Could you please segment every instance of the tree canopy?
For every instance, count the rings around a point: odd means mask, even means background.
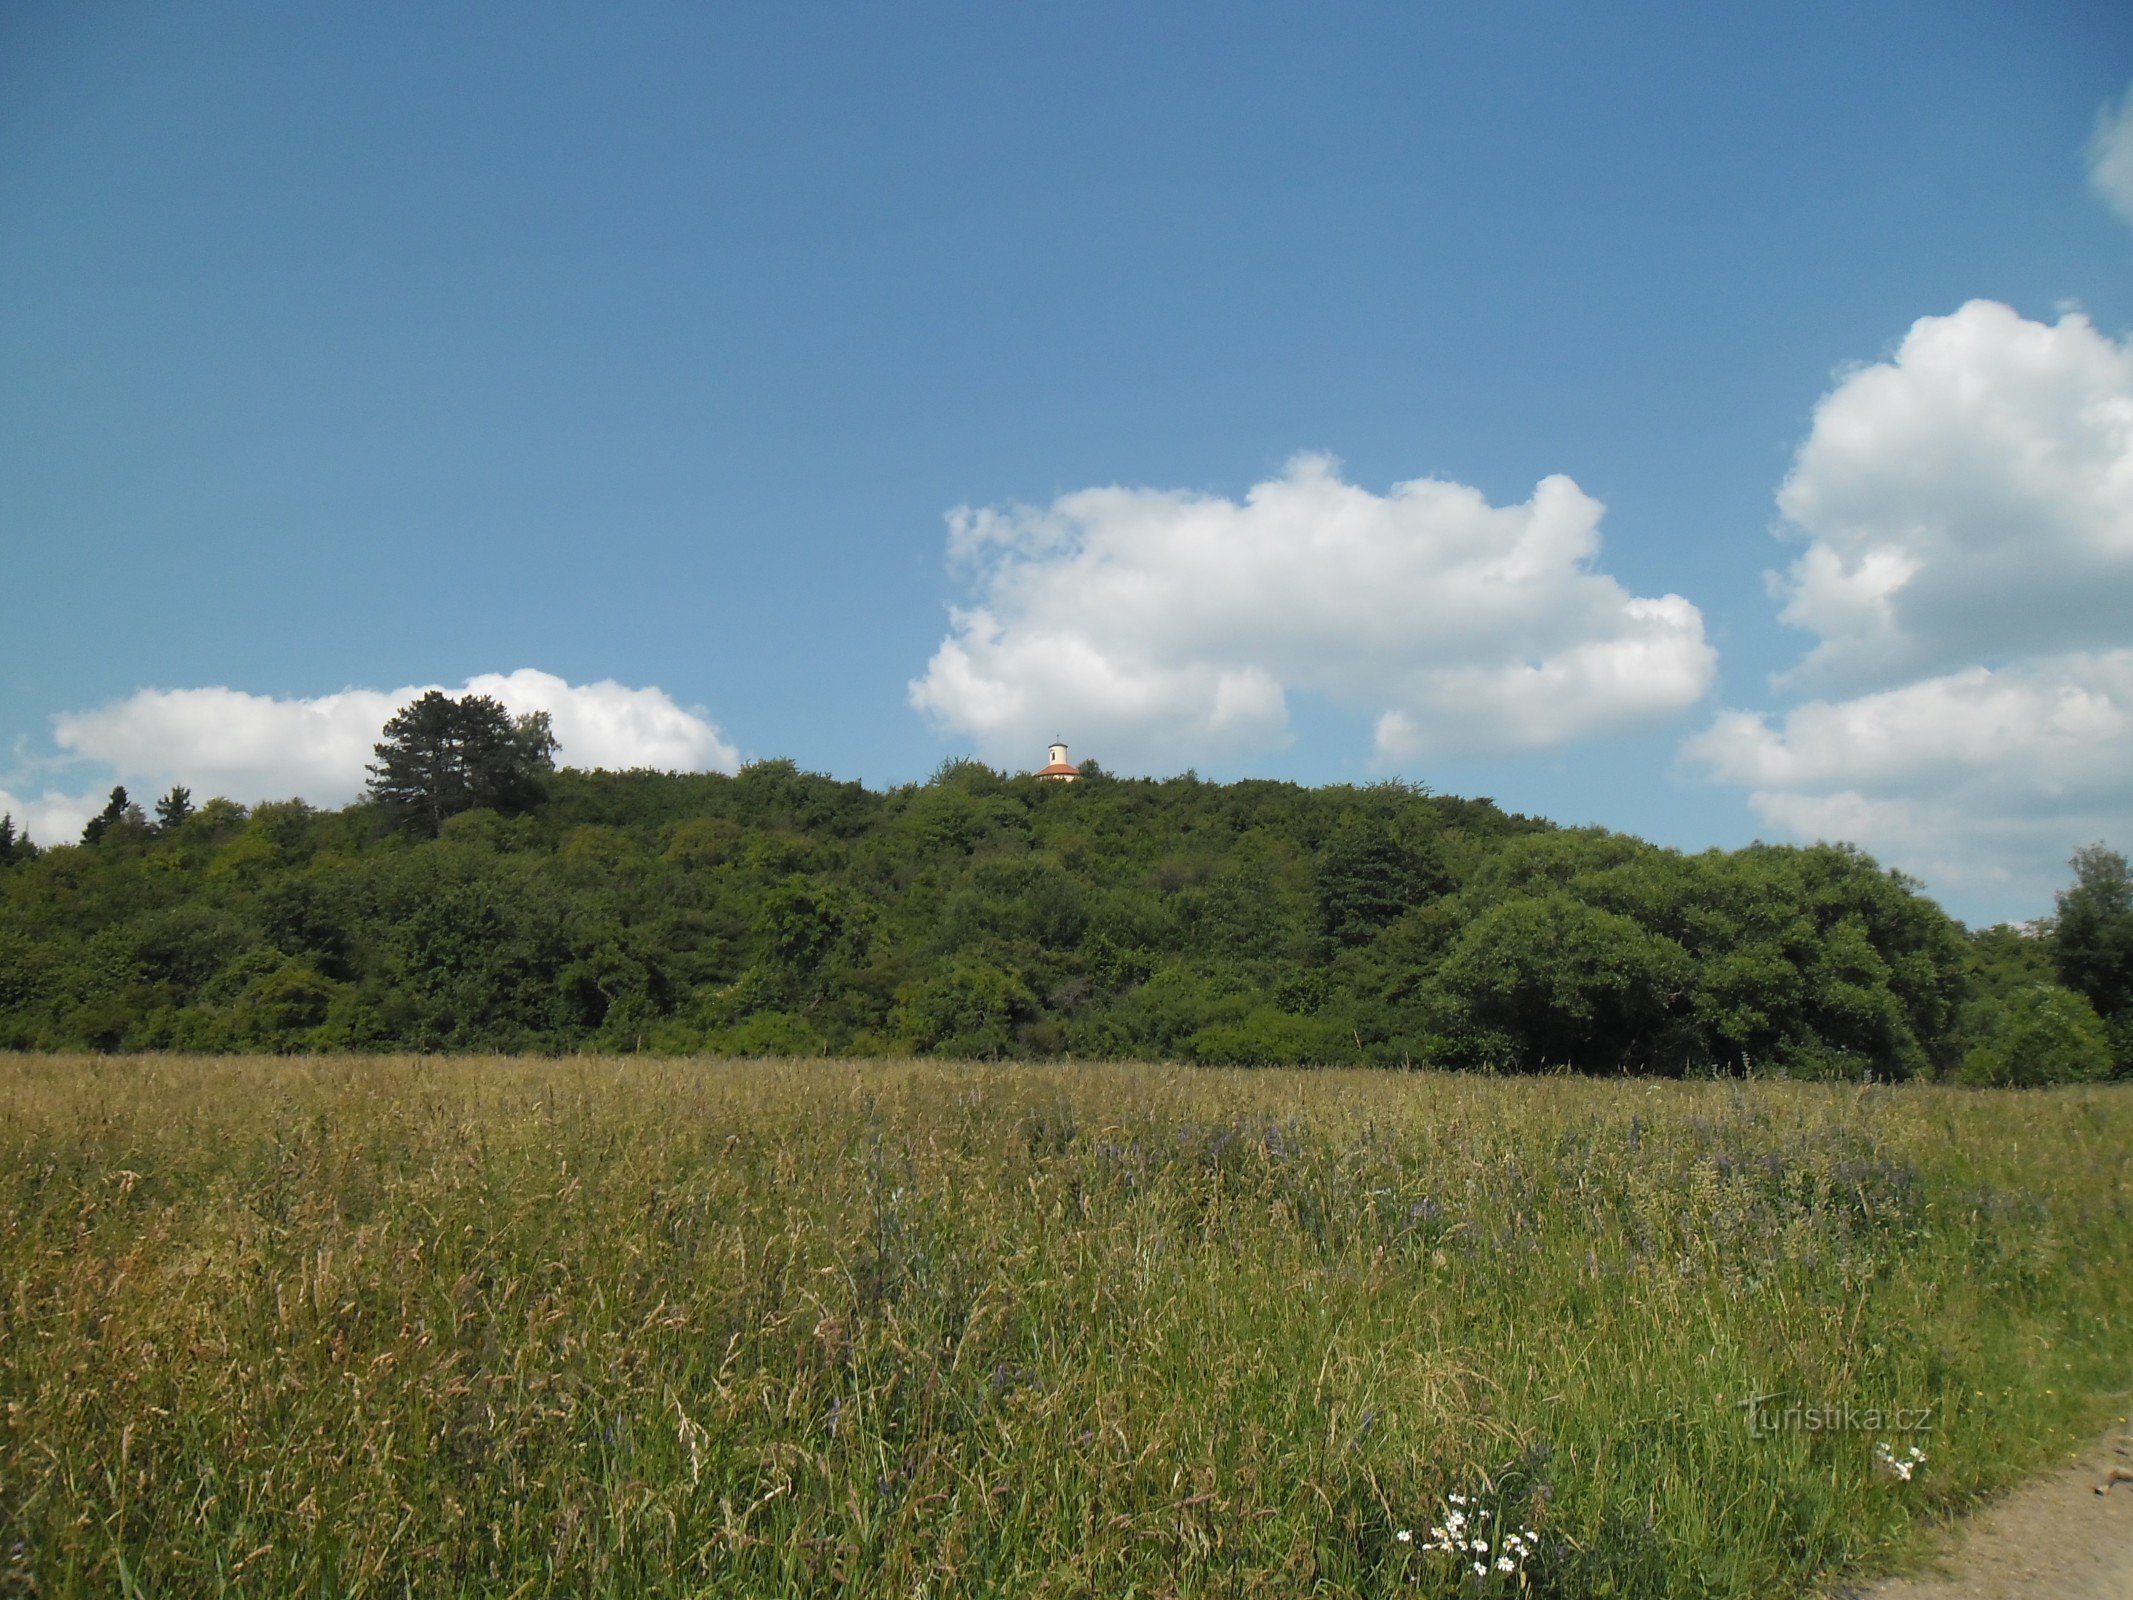
[[[367,786],[372,800],[395,822],[434,837],[448,818],[481,808],[509,815],[524,812],[540,801],[544,776],[552,771],[555,742],[546,711],[514,717],[492,697],[471,694],[455,699],[433,689],[397,713],[386,723]]]
[[[154,806],[157,831],[165,831],[181,826],[194,812],[190,789],[182,785],[174,785]]]
[[[730,775],[557,772],[547,716],[512,717],[495,699],[430,692],[392,716],[376,746],[368,803],[329,813],[292,801],[247,808],[174,785],[148,819],[120,786],[76,846],[37,853],[1,819],[0,1048],[657,1050],[726,1052],[1148,1057],[1219,1063],[1434,1064],[1484,1070],[1958,1077],[1986,1084],[2096,1078],[2133,1066],[2133,886],[2123,857],[2099,845],[2079,853],[2052,927],[1968,936],[1910,882],[1844,845],[1680,853],[1599,829],[1567,829],[1402,783],[1308,789],[1287,783],[1119,779],[1088,763],[1082,783],[1056,786],[961,759],[885,794],[767,760]]]
[[[2078,850],[2070,861],[2076,883],[2057,895],[2053,934],[2053,955],[2060,983],[2084,997],[2102,1020],[2121,1056],[2133,1050],[2133,875],[2124,856],[2100,843]]]
[[[877,792],[768,760],[729,775],[554,771],[546,725],[436,695],[398,715],[381,742],[374,802],[326,812],[299,804],[166,806],[137,828],[122,800],[96,846],[49,849],[0,874],[0,1048],[633,1050],[1177,1059],[1215,1063],[1438,1064],[1484,1070],[1917,1076],[2016,1082],[2126,1070],[2124,1039],[2098,1018],[2124,976],[2112,860],[2090,860],[2051,930],[1966,935],[1909,881],[1838,845],[1681,853],[1601,830],[1566,828],[1403,785],[1328,787],[1105,777],[1059,786],[952,761],[925,782]]]
[[[147,833],[148,825],[145,815],[137,804],[131,801],[125,787],[119,784],[111,790],[105,808],[85,825],[81,841],[86,845],[97,845],[115,831],[120,834],[138,836]]]

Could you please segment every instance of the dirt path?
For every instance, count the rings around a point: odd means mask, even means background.
[[[1940,1560],[1916,1576],[1841,1591],[1833,1600],[2133,1600],[2133,1483],[2119,1483],[2103,1496],[2094,1491],[2113,1466],[2133,1471],[2133,1430],[2121,1428],[2079,1462],[2030,1483],[1982,1509],[1955,1528]]]

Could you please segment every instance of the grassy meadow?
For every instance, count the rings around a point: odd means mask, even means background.
[[[1904,1557],[1934,1520],[2060,1455],[2123,1412],[2133,1358],[2133,1090],[1978,1091],[1315,1071],[869,1063],[370,1058],[15,1057],[0,1073],[0,1595],[1759,1595],[1798,1593]]]

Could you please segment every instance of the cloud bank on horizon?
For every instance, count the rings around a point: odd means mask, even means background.
[[[2133,346],[2107,338],[2076,313],[2045,325],[1981,299],[1947,316],[1919,318],[1890,359],[1846,374],[1822,400],[1778,497],[1780,509],[1806,548],[1786,573],[1770,578],[1784,620],[1818,638],[1779,686],[1823,693],[1776,715],[1727,710],[1682,748],[1688,767],[1747,790],[1754,815],[1786,836],[1848,839],[1948,890],[2021,889],[2041,901],[2076,845],[2123,832],[2133,808],[2133,373]]]
[[[382,726],[398,709],[439,685],[416,685],[388,691],[354,688],[313,698],[280,698],[227,688],[145,689],[97,709],[54,717],[54,742],[64,754],[56,765],[99,763],[146,799],[173,784],[247,803],[300,797],[322,807],[343,804],[360,795]],[[550,713],[562,764],[591,768],[733,771],[739,754],[699,709],[684,708],[657,687],[633,688],[608,679],[580,686],[534,668],[522,668],[506,674],[481,674],[449,693],[489,695],[516,716],[537,710]],[[109,784],[78,793],[48,784],[38,794],[0,792],[0,807],[42,843],[71,843],[85,821],[102,807]]]
[[[1663,723],[1702,699],[1717,666],[1698,608],[1680,596],[1636,597],[1598,568],[1602,506],[1564,475],[1545,478],[1525,503],[1497,508],[1469,486],[1424,478],[1395,485],[1383,496],[1344,481],[1332,458],[1307,453],[1239,499],[1171,490],[1100,486],[1062,495],[1048,506],[962,507],[950,515],[950,559],[974,591],[908,698],[940,730],[968,736],[990,760],[1017,760],[1034,735],[1069,729],[1124,768],[1174,771],[1192,762],[1279,748],[1290,740],[1288,696],[1307,691],[1375,715],[1375,756],[1386,766],[1425,756],[1536,750]]]

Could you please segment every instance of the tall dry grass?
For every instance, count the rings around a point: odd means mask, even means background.
[[[1903,1552],[1923,1522],[2038,1463],[2118,1410],[2133,1360],[2133,1094],[2113,1089],[2032,1094],[1401,1075],[915,1064],[13,1058],[0,1062],[0,1591],[42,1595],[956,1595],[1778,1594]],[[1538,1536],[1509,1572],[1425,1549],[1452,1493]],[[1849,1408],[1850,1430],[1810,1431],[1786,1406]],[[1929,1431],[1859,1425],[1870,1411],[1931,1410]],[[1881,1443],[1926,1453],[1908,1482],[1876,1460]]]

